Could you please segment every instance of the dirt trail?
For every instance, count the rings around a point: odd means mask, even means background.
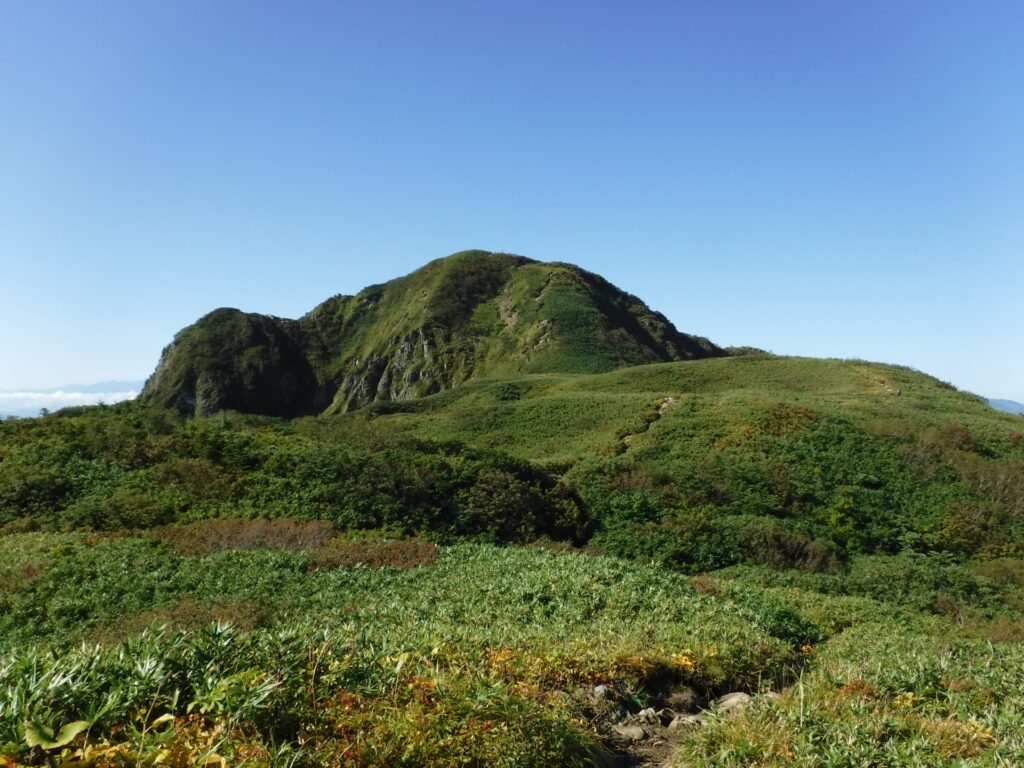
[[[623,435],[620,439],[622,453],[629,448],[634,438],[649,431],[654,423],[658,421],[670,408],[680,403],[682,399],[682,395],[677,396],[667,396],[661,399],[654,411],[644,416],[644,422],[641,430]]]

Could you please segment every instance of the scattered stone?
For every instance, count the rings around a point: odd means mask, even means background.
[[[715,707],[725,714],[729,714],[738,712],[748,707],[752,704],[753,700],[749,694],[741,692],[732,692],[721,697],[715,701]]]
[[[640,741],[647,738],[647,734],[643,727],[636,725],[615,724],[612,729],[615,733],[632,741]]]
[[[584,689],[578,694],[589,710],[593,725],[600,730],[607,730],[616,724],[625,722],[631,710],[636,712],[636,704],[629,696],[628,690],[620,681],[615,681],[608,684],[600,684],[593,687]]]
[[[661,721],[656,711],[652,708],[647,708],[638,713],[637,718],[640,722],[652,725],[661,725]]]
[[[694,729],[704,726],[707,720],[709,702],[692,689],[687,687],[675,691],[662,700],[664,707],[639,709],[630,692],[621,681],[612,681],[605,685],[600,685],[580,691],[593,706],[595,715],[592,725],[605,736],[607,746],[621,758],[621,764],[641,768],[652,768],[666,765],[677,745]],[[710,707],[721,714],[730,716],[754,704],[754,696],[736,690],[710,702]],[[770,691],[756,695],[776,701],[781,698],[777,692]]]
[[[697,715],[688,714],[684,714],[674,717],[667,727],[668,733],[675,733],[684,731],[704,724],[703,718]]]

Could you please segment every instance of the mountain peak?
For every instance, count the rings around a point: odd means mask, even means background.
[[[529,373],[598,373],[625,366],[726,355],[725,351],[703,338],[680,332],[662,315],[594,273],[564,262],[540,262],[516,255],[470,249],[433,261],[404,277],[368,287],[353,296],[335,295],[295,321],[226,308],[216,309],[176,335],[142,392],[142,400],[201,416],[225,409],[284,416],[353,410],[378,400],[409,400],[453,387],[471,378]]]

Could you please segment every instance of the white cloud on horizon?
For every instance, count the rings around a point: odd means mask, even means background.
[[[112,404],[137,397],[139,392],[135,390],[115,392],[84,392],[55,390],[50,392],[38,391],[24,391],[0,392],[0,415],[36,416],[41,409],[55,410],[71,406],[92,405],[100,403]]]

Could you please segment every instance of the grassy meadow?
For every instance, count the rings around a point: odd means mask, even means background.
[[[685,690],[705,722],[676,735],[664,758],[673,766],[1014,766],[1024,762],[1024,418],[994,412],[976,398],[910,369],[859,362],[750,356],[640,366],[595,375],[544,374],[477,380],[417,401],[377,403],[352,413],[287,420],[223,413],[197,420],[136,403],[67,410],[40,419],[0,422],[0,754],[8,765],[132,766],[606,766],[647,764],[610,738],[593,686],[622,684],[632,709],[659,708]],[[711,703],[732,690],[756,694],[747,709],[726,715]]]

